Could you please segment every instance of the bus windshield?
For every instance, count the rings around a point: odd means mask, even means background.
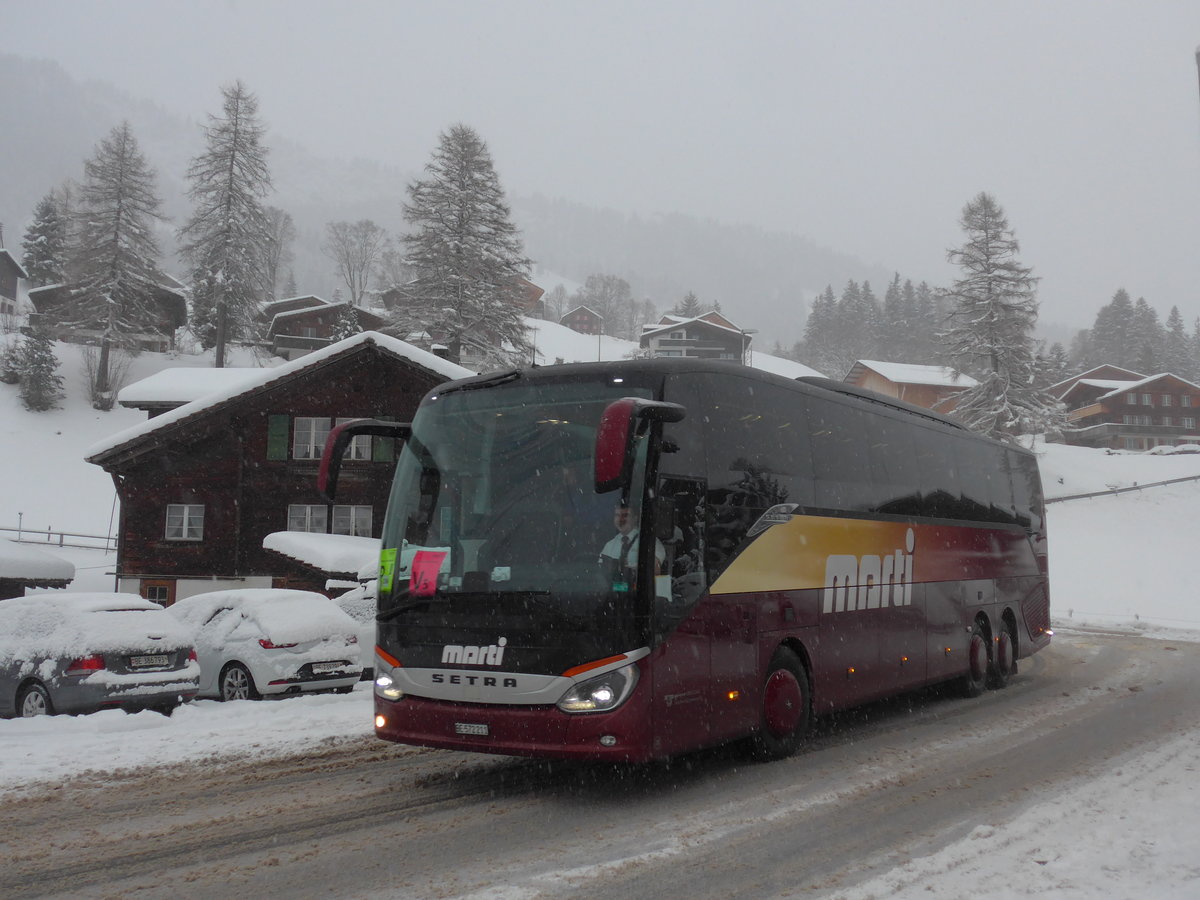
[[[653,389],[606,377],[539,383],[537,379],[520,378],[496,385],[458,389],[426,399],[413,420],[412,433],[399,459],[382,540],[378,621],[401,621],[405,628],[467,618],[496,620],[502,614],[556,622],[567,631],[595,629],[597,611],[617,593],[633,600],[636,571],[618,572],[617,555],[630,567],[636,567],[638,530],[630,529],[626,552],[603,554],[606,547],[620,546],[618,519],[625,515],[637,523],[644,489],[646,442],[640,440],[627,511],[616,509],[621,491],[599,495],[594,490],[594,449],[596,430],[605,406],[620,397],[652,398]]]

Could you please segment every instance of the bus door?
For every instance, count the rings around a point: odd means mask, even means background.
[[[705,561],[705,483],[699,479],[665,476],[659,480],[655,509],[655,534],[666,550],[665,562],[655,581],[653,675],[655,751],[665,753],[706,743],[710,740],[711,627],[703,614],[705,604],[700,602],[707,593]]]

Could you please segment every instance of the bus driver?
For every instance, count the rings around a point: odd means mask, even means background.
[[[613,572],[613,581],[624,580],[624,573],[636,567],[636,547],[639,531],[637,522],[629,506],[618,504],[614,509],[614,525],[618,533],[606,543],[600,552],[599,563],[606,572]],[[655,538],[655,574],[660,574],[666,557],[665,546]]]

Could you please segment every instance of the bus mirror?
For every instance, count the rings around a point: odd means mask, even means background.
[[[678,404],[627,397],[611,402],[604,410],[597,430],[594,457],[596,493],[604,493],[628,486],[632,471],[636,437],[642,422],[677,422],[685,416],[685,408]]]
[[[359,435],[367,435],[396,438],[406,441],[411,433],[411,425],[406,423],[385,422],[372,419],[356,419],[338,425],[331,430],[327,438],[321,459],[317,481],[317,488],[322,497],[332,503],[335,499],[342,458],[351,441]]]

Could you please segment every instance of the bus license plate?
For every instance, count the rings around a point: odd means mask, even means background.
[[[455,722],[455,733],[460,735],[489,736],[489,728],[488,724]]]
[[[170,658],[166,655],[146,655],[131,657],[130,661],[131,666],[136,668],[157,667],[167,666]]]

